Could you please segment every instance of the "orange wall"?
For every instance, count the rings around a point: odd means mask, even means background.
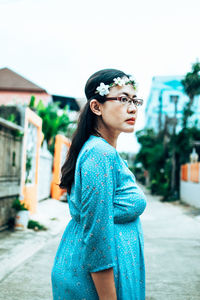
[[[190,174],[190,179],[192,182],[196,182],[197,184],[199,181],[199,175],[200,163],[192,163],[190,166],[190,172],[191,176]]]
[[[186,181],[188,181],[188,165],[186,164],[184,165],[182,165],[181,168],[181,180]]]
[[[29,209],[30,213],[35,213],[37,209],[37,197],[38,175],[39,153],[39,151],[43,137],[42,128],[42,119],[34,112],[28,108],[26,108],[25,115],[25,126],[23,148],[23,163],[22,182],[21,186],[22,190],[21,192],[24,198],[23,202],[24,202],[26,207]],[[35,182],[30,184],[25,184],[26,164],[26,148],[27,136],[28,124],[29,122],[36,126],[37,130],[37,135],[36,156],[35,177]]]
[[[200,182],[200,163],[198,162],[196,163],[189,163],[181,166],[181,180],[183,181],[187,181],[196,182],[196,183]]]
[[[61,158],[62,151],[62,147],[66,147],[67,151],[68,150],[71,144],[70,140],[64,136],[59,134],[60,135],[56,135],[55,142],[54,154],[53,173],[53,177],[51,187],[51,197],[55,199],[59,200],[61,196],[66,190],[60,188],[58,185],[60,182],[61,171],[62,163],[62,156]]]

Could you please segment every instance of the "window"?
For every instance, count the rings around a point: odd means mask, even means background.
[[[179,96],[177,95],[170,95],[170,103],[177,103],[178,101]]]

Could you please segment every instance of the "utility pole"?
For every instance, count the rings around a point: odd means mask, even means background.
[[[159,107],[158,122],[158,132],[160,132],[162,128],[162,90],[159,95]]]
[[[175,191],[176,185],[176,157],[175,146],[176,148],[175,141],[176,132],[177,120],[177,105],[179,96],[171,96],[171,100],[173,101],[174,105],[174,111],[173,126],[173,130],[172,137],[173,141],[172,150],[172,163],[171,180],[171,190],[173,196]]]

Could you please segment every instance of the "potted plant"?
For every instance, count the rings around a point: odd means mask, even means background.
[[[15,224],[14,228],[17,230],[23,230],[27,228],[29,217],[29,210],[25,207],[24,203],[21,202],[18,197],[14,200],[12,207],[16,210]]]

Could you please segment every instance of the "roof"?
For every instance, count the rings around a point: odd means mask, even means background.
[[[181,80],[185,77],[183,76],[156,76],[152,78],[152,87],[161,90],[161,89],[166,90],[170,89],[177,90],[183,90],[183,85],[181,84]]]
[[[163,82],[167,82],[173,80],[181,81],[184,77],[183,75],[173,75],[169,76],[154,76],[152,79],[152,81]]]
[[[3,68],[1,69],[0,70],[0,90],[17,91],[39,92],[45,92],[46,94],[46,90],[30,81],[13,71],[8,68]]]
[[[80,109],[79,105],[76,100],[75,98],[63,96],[57,95],[52,95],[53,102],[60,102],[59,106],[60,108],[64,108],[67,104],[68,105],[70,110],[75,111],[79,111]]]

